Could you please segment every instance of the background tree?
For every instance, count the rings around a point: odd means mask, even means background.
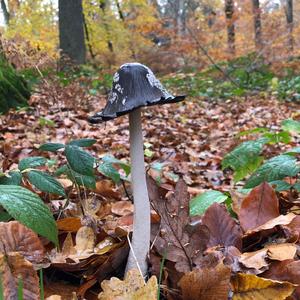
[[[234,1],[232,0],[225,0],[225,12],[226,18],[227,32],[227,36],[228,50],[230,55],[233,56],[234,56],[235,52],[235,25],[233,17],[234,13]]]
[[[85,63],[86,57],[86,51],[84,35],[84,24],[82,4],[82,0],[59,0],[59,42],[62,55],[65,55],[71,59],[74,63],[81,64]]]
[[[3,14],[5,24],[8,25],[9,23],[10,16],[5,0],[1,0],[0,5],[1,3],[1,7]]]
[[[292,52],[294,48],[293,28],[294,27],[293,8],[293,0],[284,0],[283,6],[284,6],[286,18],[288,34],[288,47],[290,52]]]
[[[261,50],[263,45],[262,38],[262,33],[261,16],[260,1],[258,0],[252,0],[253,17],[254,21],[254,28],[255,42],[256,50]]]

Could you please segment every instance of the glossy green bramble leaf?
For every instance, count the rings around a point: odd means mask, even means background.
[[[27,173],[28,180],[29,180],[31,184],[32,184],[41,191],[55,194],[63,196],[66,196],[65,191],[62,185],[53,177],[47,173],[39,171],[40,170],[32,170]]]
[[[218,191],[212,190],[203,193],[193,198],[190,202],[190,215],[193,216],[199,215],[203,215],[204,213],[208,208],[210,206],[214,203],[217,202],[217,203],[221,203],[227,200],[228,196]]]
[[[49,209],[37,195],[30,191],[24,188],[19,186],[9,185],[0,185],[0,203],[13,218],[19,221],[37,233],[47,238],[51,241],[58,245],[58,240],[57,229],[55,221],[52,214]]]

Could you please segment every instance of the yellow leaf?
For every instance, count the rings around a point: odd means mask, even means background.
[[[151,277],[145,285],[145,283],[143,278],[138,270],[134,269],[129,271],[126,275],[124,281],[114,277],[109,280],[104,280],[101,284],[103,292],[100,293],[98,297],[99,300],[157,300],[157,294],[158,286],[156,277],[154,276]]]
[[[296,286],[288,282],[273,281],[273,280],[262,278],[255,275],[249,274],[245,274],[239,273],[231,280],[232,288],[234,293],[233,300],[275,300],[284,300],[293,293]]]

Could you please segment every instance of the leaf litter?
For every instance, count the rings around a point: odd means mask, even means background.
[[[41,240],[47,250],[48,267],[44,275],[52,280],[45,288],[46,297],[54,294],[50,287],[61,284],[61,277],[67,278],[65,293],[69,289],[68,296],[61,294],[65,298],[83,297],[90,299],[112,299],[113,293],[119,293],[123,299],[149,299],[144,294],[156,296],[158,288],[162,297],[166,299],[227,299],[228,295],[233,299],[249,299],[255,295],[268,298],[284,299],[289,296],[296,300],[300,293],[296,285],[300,283],[298,251],[300,228],[298,216],[282,206],[284,198],[276,193],[270,185],[264,183],[257,187],[246,197],[236,192],[232,182],[232,174],[226,169],[223,173],[221,164],[223,157],[240,142],[235,137],[241,131],[257,127],[275,126],[291,116],[294,104],[281,103],[274,99],[261,99],[253,97],[245,101],[206,102],[188,101],[183,105],[156,107],[144,112],[144,129],[146,142],[151,144],[152,157],[146,157],[146,163],[160,162],[164,164],[160,178],[150,168],[148,186],[153,209],[152,216],[152,246],[150,256],[150,270],[156,277],[133,288],[127,278],[123,281],[111,277],[122,278],[128,250],[127,235],[131,230],[133,205],[127,195],[131,186],[125,183],[126,191],[103,176],[99,176],[94,190],[74,191],[71,182],[64,178],[59,180],[68,193],[68,202],[60,197],[52,198],[46,193],[39,193],[56,216],[61,250],[55,250],[47,240]],[[72,110],[72,104],[65,100],[63,109],[53,106],[50,112],[42,104],[48,95],[35,95],[32,99],[33,108],[27,111],[11,112],[0,120],[1,134],[0,153],[3,171],[15,169],[22,158],[41,155],[38,147],[46,141],[65,143],[75,138],[95,138],[98,142],[89,148],[92,154],[100,157],[108,153],[120,159],[129,158],[128,129],[126,116],[98,127],[91,126],[86,122],[89,112],[99,110],[99,100],[90,98],[90,107],[76,105],[76,110]],[[224,204],[216,203],[210,206],[202,216],[189,216],[189,204],[191,197],[210,189],[235,193],[233,208],[235,215],[229,213]],[[48,118],[55,126],[40,125],[39,118]],[[25,251],[15,248],[16,256],[27,260]],[[135,272],[132,280],[140,283],[139,275]],[[7,270],[7,265],[3,262],[0,270]],[[105,98],[101,98],[100,105],[104,105]],[[275,145],[272,151],[279,152]],[[156,185],[159,178],[160,186]]]

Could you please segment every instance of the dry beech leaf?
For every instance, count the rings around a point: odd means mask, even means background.
[[[195,226],[189,226],[190,222],[189,211],[189,203],[190,199],[187,190],[187,184],[181,179],[177,182],[174,193],[170,193],[169,197],[163,198],[156,183],[153,179],[148,178],[147,185],[148,183],[149,196],[155,211],[159,214],[161,221],[159,235],[156,235],[155,240],[155,246],[158,252],[169,260],[176,263],[175,266],[176,270],[180,272],[185,272],[192,271],[192,265],[197,259],[203,255],[203,251],[207,248],[207,244],[209,237],[208,228],[204,225],[198,224]]]
[[[133,213],[134,208],[132,203],[129,201],[119,201],[114,203],[113,203],[111,208],[111,212],[117,215],[122,216],[124,216]]]
[[[291,223],[296,216],[295,214],[291,213],[290,213],[286,215],[279,215],[279,216],[275,218],[270,220],[264,224],[258,227],[251,230],[249,230],[244,234],[249,235],[256,232],[257,232],[274,228],[275,226],[282,225],[287,225]]]
[[[124,281],[114,277],[109,280],[104,280],[101,285],[103,292],[100,293],[98,297],[99,300],[153,300],[157,299],[158,286],[157,282],[157,278],[154,276],[151,277],[145,285],[145,283],[143,278],[139,271],[135,269],[128,271],[124,280]]]
[[[264,277],[276,280],[287,281],[298,285],[295,292],[296,296],[295,300],[296,299],[300,299],[300,261],[288,260],[284,260],[286,261],[282,261],[274,262],[270,265],[269,270],[264,273],[263,275]]]
[[[241,255],[239,259],[239,262],[243,264],[245,267],[249,268],[253,268],[257,270],[259,270],[267,267],[269,265],[268,264],[265,259],[267,258],[267,249],[262,249],[257,251],[251,252],[246,252]],[[264,271],[266,270],[261,270]]]
[[[65,231],[73,232],[77,232],[82,225],[81,223],[81,219],[77,217],[68,217],[66,218],[57,220],[56,222],[58,230]]]
[[[207,210],[204,215],[202,219],[202,225],[206,225],[209,230],[210,235],[208,245],[208,247],[219,246],[233,246],[241,250],[242,244],[242,232],[239,225],[233,220],[226,209],[224,205],[217,203],[213,203]]]
[[[62,300],[62,297],[59,295],[53,295],[48,297],[44,300]]]
[[[66,240],[65,238],[64,242],[62,246],[62,249],[61,254],[64,256],[68,256],[76,254],[76,249],[75,249],[71,233],[69,232],[67,235]]]
[[[78,231],[76,235],[76,244],[75,249],[79,252],[87,252],[92,251],[93,253],[95,242],[95,236],[94,232],[92,228],[87,226],[82,226]]]
[[[279,216],[279,203],[275,192],[272,188],[268,183],[264,182],[258,186],[253,189],[246,198],[242,201],[238,215],[241,226],[245,232],[254,229]]]
[[[116,199],[120,199],[121,197],[120,193],[115,191],[113,183],[109,180],[101,180],[96,183],[96,187],[94,191],[94,192],[103,196],[104,197]]]
[[[41,242],[36,233],[35,233],[30,229],[26,227],[17,221],[13,221],[9,222],[0,222],[0,252],[4,254],[11,252],[18,252],[25,258],[29,261],[34,264],[40,263],[44,258],[44,248]]]
[[[231,281],[233,294],[233,300],[269,300],[284,300],[294,292],[295,286],[291,283],[287,282],[275,281],[268,279],[262,278],[255,275],[249,274],[238,273]]]
[[[230,277],[231,273],[230,268],[223,265],[223,263],[219,263],[215,268],[210,268],[196,269],[191,272],[185,274],[180,280],[178,284],[182,290],[183,300],[227,300],[230,284]]]
[[[4,299],[18,299],[18,292],[19,278],[21,278],[23,285],[23,298],[27,300],[36,300],[40,299],[39,284],[39,279],[36,272],[33,268],[33,266],[30,262],[23,258],[21,254],[17,252],[11,252],[7,255],[0,255],[0,270],[3,292]]]
[[[268,251],[267,254],[270,259],[275,260],[283,261],[285,260],[292,259],[294,258],[297,251],[297,248],[295,244],[288,243],[285,243],[281,244],[277,244],[269,245],[265,247]]]

